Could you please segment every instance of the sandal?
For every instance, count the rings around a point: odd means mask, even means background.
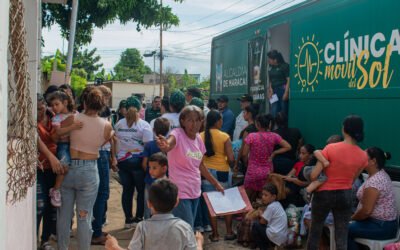
[[[107,240],[106,236],[102,235],[99,237],[94,238],[95,239],[99,239],[99,241],[93,241],[93,239],[91,241],[91,245],[102,245],[104,246]]]
[[[224,238],[225,241],[231,241],[236,239],[237,237],[237,235],[235,234],[231,235],[225,235]]]
[[[210,234],[209,237],[208,237],[211,242],[215,242],[214,243],[219,241],[219,239],[214,239],[212,234]]]

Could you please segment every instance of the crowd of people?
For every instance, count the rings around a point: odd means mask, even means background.
[[[363,121],[360,116],[352,115],[345,118],[342,125],[342,134],[330,137],[325,148],[317,151],[312,144],[304,144],[301,132],[295,128],[289,128],[286,113],[262,114],[250,95],[244,93],[238,100],[241,104],[241,112],[236,118],[229,108],[229,97],[222,95],[204,105],[199,88],[191,87],[184,93],[178,90],[165,97],[155,97],[150,107],[144,108],[142,96],[131,96],[120,102],[114,115],[108,106],[111,90],[104,85],[87,87],[78,99],[68,84],[57,87],[51,85],[43,95],[38,94],[37,110],[38,142],[41,164],[37,177],[37,228],[42,222],[41,249],[52,249],[49,241],[51,234],[56,235],[59,249],[68,249],[75,207],[78,249],[89,249],[91,245],[103,245],[108,249],[121,249],[116,239],[101,229],[107,221],[107,203],[110,193],[110,169],[118,173],[122,187],[121,203],[125,218],[125,228],[136,227],[128,249],[201,249],[204,242],[202,232],[213,232],[208,236],[211,242],[220,241],[216,218],[210,214],[202,193],[213,191],[223,192],[232,186],[234,177],[237,181],[236,185],[243,184],[254,209],[247,214],[229,215],[225,216],[226,231],[223,239],[227,241],[236,240],[246,246],[256,246],[261,249],[274,246],[284,246],[287,240],[288,221],[285,209],[291,204],[304,208],[302,220],[308,229],[307,249],[318,249],[323,227],[329,214],[334,218],[336,249],[359,249],[353,238],[387,239],[395,237],[398,226],[397,213],[390,178],[384,170],[386,159],[390,159],[390,155],[373,146],[364,151],[356,144],[364,138]],[[367,171],[368,177],[363,184],[354,185],[363,170]],[[276,92],[286,95],[285,89],[276,82],[271,88]],[[232,222],[234,217],[240,221],[237,234]],[[272,53],[268,58],[281,65],[281,60]],[[75,105],[75,100],[79,100],[79,107]],[[359,202],[354,202],[355,193]]]

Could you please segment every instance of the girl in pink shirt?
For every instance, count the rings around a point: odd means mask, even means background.
[[[159,135],[155,138],[159,147],[163,152],[167,152],[169,172],[169,179],[178,186],[178,194],[179,202],[178,206],[173,209],[173,214],[187,222],[193,227],[199,200],[201,193],[201,179],[200,175],[202,175],[215,187],[217,191],[223,192],[223,188],[219,182],[213,177],[203,163],[202,159],[206,149],[199,133],[200,128],[204,120],[204,115],[202,110],[195,106],[191,105],[186,107],[180,112],[179,120],[181,128],[177,128],[172,130],[167,140],[164,136]]]

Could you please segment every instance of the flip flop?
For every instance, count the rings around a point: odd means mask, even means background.
[[[210,234],[209,237],[208,237],[211,242],[218,242],[219,240],[218,239],[214,239],[212,234]]]
[[[224,238],[225,241],[231,241],[236,239],[238,237],[234,234],[232,235],[225,235]]]

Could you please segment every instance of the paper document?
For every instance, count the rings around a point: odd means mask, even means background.
[[[207,193],[208,198],[216,214],[226,213],[240,210],[244,209],[246,206],[246,204],[243,199],[237,187],[233,187],[235,188],[226,189],[224,195],[220,192],[215,192],[217,191]]]
[[[273,94],[270,99],[269,101],[271,105],[272,104],[278,101],[279,99],[276,94]]]

